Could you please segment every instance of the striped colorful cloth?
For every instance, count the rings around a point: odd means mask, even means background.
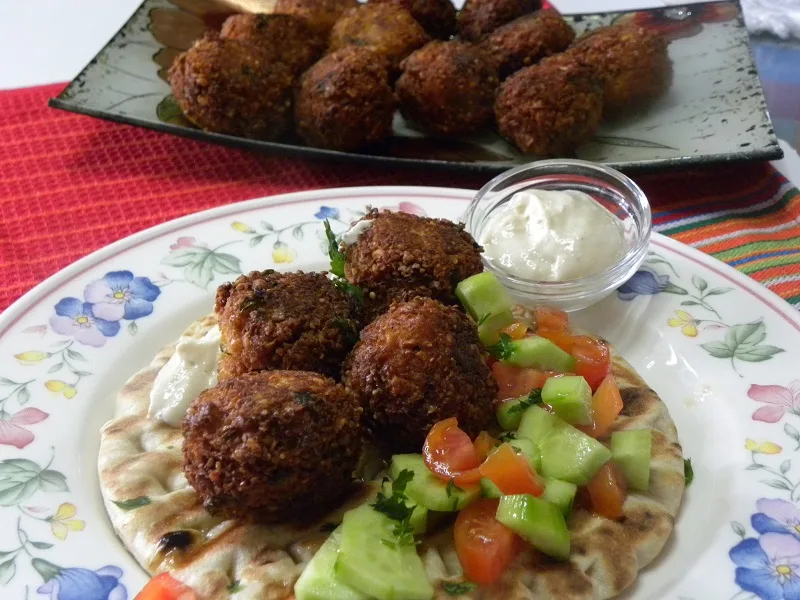
[[[45,103],[63,88],[62,84],[0,93],[0,310],[50,275],[92,251],[145,228],[194,212],[241,200],[306,189],[363,185],[422,185],[479,188],[489,176],[318,162],[252,154],[48,109]],[[767,163],[756,163],[635,177],[652,201],[656,230],[713,255],[755,278],[800,308],[800,193]]]

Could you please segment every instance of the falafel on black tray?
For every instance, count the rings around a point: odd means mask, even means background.
[[[375,447],[385,455],[419,449],[433,424],[455,416],[461,428],[472,436],[492,426],[497,386],[475,323],[456,302],[455,287],[461,280],[482,271],[481,248],[460,224],[410,214],[371,210],[337,241],[328,227],[332,273],[256,271],[218,287],[215,310],[221,334],[218,384],[196,397],[183,420],[184,473],[211,514],[265,523],[310,518],[331,508],[346,497],[359,466]]]
[[[671,84],[672,68],[665,41],[656,32],[628,24],[597,28],[576,39],[574,29],[554,9],[541,9],[541,0],[468,0],[458,13],[450,0],[276,0],[270,14],[232,15],[223,25],[220,33],[210,32],[177,58],[168,74],[173,95],[188,121],[209,131],[269,141],[284,141],[346,152],[382,153],[393,134],[398,111],[411,127],[434,137],[483,134],[491,128],[524,153],[536,156],[571,156],[576,148],[593,136],[601,120],[635,112],[665,93]],[[547,63],[547,69],[527,71]],[[543,77],[543,84],[527,85]]]

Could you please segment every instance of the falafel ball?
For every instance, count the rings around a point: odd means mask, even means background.
[[[469,133],[482,128],[492,120],[495,91],[499,83],[496,70],[488,55],[471,43],[462,41],[434,41],[414,52],[401,63],[402,73],[395,86],[402,114],[430,131],[446,135]]]
[[[422,27],[406,9],[392,4],[381,4],[369,3],[346,11],[333,27],[330,37],[329,48],[333,51],[352,45],[369,49],[386,58],[392,72],[397,70],[401,61],[413,51],[431,40]]]
[[[265,370],[290,370],[313,371],[338,379],[342,362],[357,340],[362,321],[360,304],[353,296],[336,287],[325,274],[297,272],[281,273],[271,270],[260,272],[254,271],[218,288],[215,306],[221,333],[223,351],[219,363],[219,380],[228,379],[250,371]]]
[[[460,37],[469,41],[476,42],[500,26],[541,8],[542,4],[541,0],[467,0],[458,15],[457,24]]]
[[[260,50],[252,44],[232,39],[220,39],[217,34],[210,33],[196,42],[190,49],[177,57],[169,71],[169,80],[173,95],[187,119],[203,129],[220,133],[265,140],[276,140],[291,127],[291,113],[294,76],[290,68],[279,60],[265,58]]]
[[[492,57],[498,68],[500,77],[504,79],[521,68],[537,63],[541,58],[566,50],[575,38],[575,32],[556,10],[547,9],[528,14],[501,26],[488,35],[481,45]]]
[[[332,507],[351,489],[352,477],[362,446],[362,409],[354,395],[341,385],[317,373],[297,371],[250,372],[222,382],[203,392],[191,403],[183,420],[183,469],[188,481],[202,499],[204,506],[211,514],[263,523],[315,518]]]
[[[327,38],[333,26],[345,11],[359,5],[358,0],[277,0],[272,12],[280,14],[287,14],[302,18],[307,22],[311,29]]]
[[[417,296],[434,298],[445,304],[459,305],[454,290],[460,281],[483,270],[481,255],[482,249],[462,225],[443,219],[436,219],[399,212],[383,212],[373,209],[363,219],[371,222],[369,228],[362,232],[356,242],[345,249],[345,276],[349,282],[362,288],[365,296],[364,303],[366,323],[386,310],[393,301],[409,300]]]
[[[362,402],[366,427],[372,439],[385,451],[392,453],[419,452],[430,428],[437,422],[455,416],[460,427],[472,437],[491,425],[494,418],[493,401],[497,393],[497,385],[486,362],[487,356],[479,341],[475,323],[457,308],[443,305],[434,299],[418,297],[410,301],[396,303],[363,330],[361,338],[346,362],[343,380]]]
[[[499,132],[526,153],[544,156],[556,156],[570,153],[581,143],[593,135],[600,122],[603,106],[602,85],[591,70],[573,62],[550,62],[546,60],[539,64],[524,68],[511,76],[501,85],[495,104],[495,115]]]
[[[442,39],[449,39],[456,31],[456,8],[450,0],[370,0],[370,2],[392,4],[408,10],[414,18],[425,30],[431,37]]]
[[[606,114],[613,115],[635,108],[662,95],[671,85],[673,71],[667,48],[667,41],[654,30],[627,24],[598,28],[579,38],[569,50],[567,54],[582,64],[593,69],[603,82],[604,106]]]
[[[295,123],[297,132],[307,144],[317,147],[345,151],[355,150],[366,145],[383,141],[391,135],[393,118],[396,107],[396,98],[389,84],[388,70],[382,57],[367,49],[354,46],[348,46],[324,57],[303,74],[295,103]]]
[[[327,41],[326,36],[312,30],[304,19],[295,16],[282,14],[265,14],[239,14],[230,16],[223,24],[220,35],[224,39],[234,39],[255,44],[264,51],[265,58],[278,60],[285,63],[295,75],[300,75],[326,52]]]

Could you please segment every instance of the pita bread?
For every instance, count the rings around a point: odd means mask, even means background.
[[[262,600],[293,598],[293,583],[345,511],[373,498],[378,485],[366,483],[360,492],[335,511],[312,525],[265,526],[222,520],[207,513],[182,473],[181,431],[148,418],[149,394],[157,373],[175,351],[175,344],[161,350],[149,366],[132,377],[118,394],[115,417],[102,428],[98,465],[101,489],[108,514],[119,537],[143,568],[153,575],[168,570],[207,600],[222,600],[228,598]],[[625,519],[616,522],[576,509],[568,520],[573,544],[569,562],[535,562],[534,553],[523,552],[495,586],[477,589],[461,597],[493,599],[578,600],[601,600],[615,596],[632,584],[638,573],[658,555],[670,535],[684,489],[683,459],[675,428],[666,406],[623,359],[612,352],[612,371],[620,388],[625,406],[614,430],[653,428],[650,490],[646,493],[630,493],[624,506]],[[452,541],[451,526],[425,539],[419,549],[430,579],[435,585],[437,599],[454,597],[442,589],[442,583],[462,581],[462,573]],[[216,322],[212,315],[190,325],[182,338],[200,339]]]

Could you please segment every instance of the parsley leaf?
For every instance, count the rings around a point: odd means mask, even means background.
[[[387,496],[383,492],[379,492],[374,503],[371,505],[376,511],[380,512],[396,522],[393,528],[398,543],[402,545],[415,545],[413,528],[410,521],[414,508],[407,505],[405,491],[407,485],[414,477],[413,471],[404,468],[398,475],[392,483],[392,496]],[[394,542],[387,540],[382,540],[384,544],[391,547]]]
[[[454,491],[463,492],[463,489],[454,484],[454,478],[451,478],[448,483],[446,487],[446,493],[448,498],[451,497]]]
[[[524,412],[528,407],[543,403],[541,395],[542,389],[540,388],[536,388],[531,391],[528,396],[523,398],[508,410],[508,415],[511,415]]]
[[[512,339],[507,333],[501,333],[499,341],[495,344],[491,345],[487,349],[490,355],[500,360],[507,360],[512,355],[513,351],[511,344]]]
[[[466,594],[475,589],[476,585],[470,582],[446,582],[442,584],[442,588],[447,594],[455,596]]]
[[[511,431],[512,432],[505,432],[498,437],[498,439],[502,442],[507,442],[516,439],[516,435],[515,432]]]
[[[337,277],[344,277],[345,256],[341,251],[335,235],[332,230],[328,219],[325,219],[324,224],[325,232],[328,243],[328,252],[330,260],[330,272]]]
[[[692,482],[694,478],[694,473],[693,468],[691,463],[691,459],[684,459],[684,466],[685,486],[689,486]]]
[[[361,304],[363,304],[364,296],[363,290],[359,287],[349,282],[345,279],[341,277],[335,277],[332,281],[335,286],[344,292],[352,296]]]
[[[330,273],[334,276],[332,281],[335,286],[344,292],[352,296],[363,306],[364,294],[361,288],[348,282],[345,277],[345,255],[340,249],[339,243],[331,228],[329,221],[326,219],[324,223],[325,232],[328,244],[328,252],[330,260]]]

